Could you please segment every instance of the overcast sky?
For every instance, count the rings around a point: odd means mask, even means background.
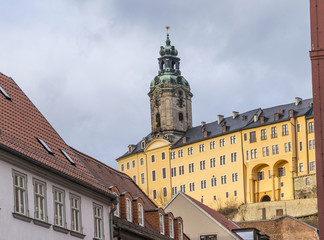
[[[195,127],[202,121],[210,122],[216,120],[218,114],[229,116],[232,111],[243,112],[260,107],[264,108],[293,102],[295,97],[312,98],[311,79],[311,67],[308,52],[310,48],[309,1],[284,0],[228,0],[224,1],[206,0],[168,0],[164,1],[144,0],[16,0],[12,1],[0,0],[0,72],[13,78],[67,143],[73,147],[102,161],[113,167],[118,168],[115,159],[127,151],[127,145],[136,143],[150,132],[150,110],[148,93],[151,80],[157,75],[159,51],[160,46],[165,44],[166,33],[165,26],[171,26],[170,33],[171,44],[177,48],[181,62],[182,75],[189,81],[193,95],[193,121]]]

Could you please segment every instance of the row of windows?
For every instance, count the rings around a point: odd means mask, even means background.
[[[131,163],[129,162],[126,163],[126,170],[129,170],[130,168],[130,164],[132,164],[132,168],[135,168],[136,166],[136,161],[134,160],[132,160]],[[166,159],[166,155],[165,152],[162,152],[161,155],[161,160],[165,160]],[[151,155],[151,161],[153,164],[156,160],[156,159],[155,155]],[[140,158],[140,165],[143,166],[144,164],[144,158]],[[125,167],[124,164],[121,164],[121,171],[125,171]]]
[[[316,163],[315,161],[311,161],[310,163],[309,161],[309,171],[315,171],[316,169]],[[304,163],[299,163],[299,167],[298,171],[300,172],[304,172]]]
[[[210,179],[211,187],[213,187],[217,186],[217,177],[214,177],[214,176]],[[200,189],[206,189],[207,187],[207,180],[201,180],[200,183]],[[195,182],[191,182],[190,184],[189,182],[189,191],[192,192],[196,190],[196,187]],[[227,175],[224,175],[220,177],[222,185],[227,184]],[[232,176],[232,182],[237,182],[238,180],[238,173],[232,173],[231,178]],[[185,193],[186,191],[186,184],[183,184],[179,186],[180,191]],[[173,187],[172,188],[172,195],[175,195],[178,191],[178,190],[177,186]],[[166,195],[162,195],[165,197],[166,197]]]
[[[279,167],[278,170],[278,177],[282,177],[286,176],[286,168],[284,167]],[[265,175],[264,171],[258,171],[257,174],[257,181],[260,181],[265,180]],[[268,179],[271,179],[272,177],[271,172],[272,171],[268,170]]]
[[[27,184],[27,175],[14,171],[13,172],[14,198],[14,207],[15,213],[29,217],[28,203],[27,198],[28,193]],[[34,194],[34,218],[39,221],[43,222],[47,224],[48,219],[47,214],[47,204],[46,183],[37,179],[33,178]],[[65,191],[53,186],[54,214],[54,225],[62,228],[67,229],[66,216]],[[81,209],[81,198],[71,193],[70,192],[70,197],[71,231],[77,232],[82,234]],[[93,202],[94,238],[99,239],[103,239],[103,207]]]

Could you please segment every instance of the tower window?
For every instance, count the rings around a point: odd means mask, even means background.
[[[174,69],[175,63],[176,62],[172,61],[171,66],[172,69]]]
[[[160,68],[163,69],[165,68],[165,64],[163,60],[161,63],[161,64]]]
[[[179,121],[183,121],[183,113],[181,112],[179,112]]]
[[[160,115],[158,112],[156,115],[156,124],[155,122],[156,126],[156,127],[160,127]]]

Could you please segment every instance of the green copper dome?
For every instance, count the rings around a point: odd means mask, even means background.
[[[161,47],[159,52],[161,57],[157,59],[159,63],[159,68],[158,75],[151,81],[150,88],[158,87],[163,88],[172,88],[180,86],[190,87],[186,79],[181,75],[180,66],[180,58],[177,57],[178,53],[174,46],[172,46],[169,38],[169,34],[167,34],[166,45]]]

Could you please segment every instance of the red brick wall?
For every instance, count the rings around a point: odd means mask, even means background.
[[[261,233],[269,235],[271,239],[282,240],[291,240],[289,239],[298,240],[317,240],[317,236],[314,229],[296,220],[289,217],[283,217],[276,220],[256,221],[246,222],[242,222],[238,223],[241,227],[246,228],[252,227],[258,229]]]

